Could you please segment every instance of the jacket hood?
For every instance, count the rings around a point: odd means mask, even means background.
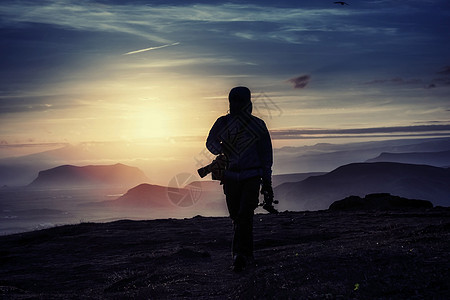
[[[231,90],[229,94],[229,102],[230,114],[240,114],[244,113],[251,114],[252,112],[251,94],[250,90],[246,87],[239,86],[232,89]]]

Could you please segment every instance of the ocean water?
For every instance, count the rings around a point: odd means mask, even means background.
[[[69,224],[77,224],[85,222],[106,222],[124,219],[139,220],[169,218],[188,218],[196,215],[211,216],[225,216],[225,211],[209,211],[199,207],[182,208],[176,207],[172,208],[127,208],[108,205],[108,201],[115,200],[127,191],[119,188],[111,189],[100,188],[94,189],[33,190],[28,188],[2,188],[0,192],[0,235],[5,235],[36,230]]]

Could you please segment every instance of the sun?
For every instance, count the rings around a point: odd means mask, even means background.
[[[129,120],[130,131],[134,132],[134,138],[139,139],[163,138],[167,139],[180,133],[179,123],[180,117],[178,112],[170,106],[164,104],[164,101],[157,99],[153,99],[149,100],[144,100],[137,108]]]

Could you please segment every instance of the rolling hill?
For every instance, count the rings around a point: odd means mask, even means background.
[[[310,177],[302,181],[291,183],[285,183],[275,188],[275,197],[280,200],[279,208],[293,210],[316,210],[327,209],[335,201],[352,195],[359,196],[374,193],[387,193],[413,199],[429,200],[435,205],[450,206],[450,169],[430,166],[384,162],[378,163],[356,163],[342,166],[324,175]]]
[[[149,184],[141,184],[130,189],[123,195],[114,200],[103,201],[90,204],[94,207],[113,208],[130,211],[136,215],[145,214],[149,211],[164,213],[168,216],[183,216],[199,214],[217,215],[222,216],[227,214],[226,204],[222,189],[218,182],[212,181],[194,181],[183,187],[171,187]]]
[[[346,144],[334,144],[320,143],[312,146],[292,147],[285,147],[278,149],[274,149],[274,172],[280,174],[304,172],[329,172],[340,166],[346,165],[352,163],[364,162],[378,156],[382,153],[412,153],[449,151],[450,147],[450,138],[437,138],[435,139],[409,139],[378,141],[350,143]],[[409,162],[405,161],[405,163],[410,163],[427,164],[426,161],[416,162]],[[434,166],[443,166],[441,163]]]
[[[129,190],[122,196],[115,200],[104,202],[110,205],[126,207],[140,208],[157,207],[172,207],[171,203],[169,200],[167,187],[157,185],[147,184],[144,183],[134,187]]]

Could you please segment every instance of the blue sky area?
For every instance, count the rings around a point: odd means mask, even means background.
[[[0,7],[0,140],[3,145],[38,143],[137,140],[166,137],[194,136],[205,137],[214,119],[227,112],[227,93],[235,85],[246,85],[252,90],[257,114],[266,120],[274,138],[301,139],[311,135],[450,135],[450,2],[446,0],[399,1],[395,0],[347,1],[348,5],[339,5],[329,1],[112,1],[3,1]]]

